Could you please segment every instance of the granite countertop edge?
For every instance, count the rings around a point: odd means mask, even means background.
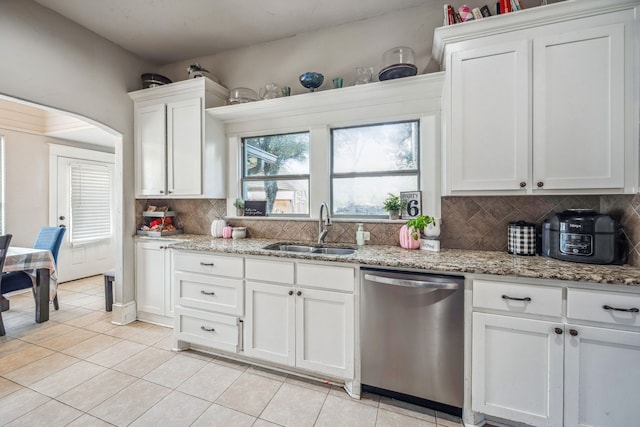
[[[346,244],[325,244],[330,247],[350,247],[357,248],[356,253],[349,255],[334,255],[282,252],[264,249],[265,246],[282,241],[271,239],[218,239],[203,235],[183,234],[161,239],[170,241],[169,247],[179,250],[234,254],[265,256],[335,262],[384,267],[417,269],[453,273],[480,274],[607,284],[615,285],[640,286],[640,268],[626,266],[585,264],[562,261],[538,256],[515,256],[505,252],[455,249],[444,249],[439,252],[430,252],[422,250],[410,250],[395,246],[373,245],[358,246]],[[288,243],[313,244],[313,242],[286,242]],[[138,240],[153,239],[137,236]]]

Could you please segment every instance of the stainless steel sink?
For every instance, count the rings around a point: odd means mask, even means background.
[[[272,247],[269,246],[265,249],[277,250],[291,252],[302,252],[302,253],[306,252],[311,253],[315,248],[315,247],[303,245],[292,245],[284,244],[282,245],[271,245]]]
[[[316,248],[311,252],[314,253],[326,254],[339,255],[347,255],[355,253],[355,249],[349,248],[340,248],[326,247],[322,247],[320,248]]]
[[[310,245],[305,245],[282,243],[276,243],[264,247],[264,249],[277,251],[301,253],[336,255],[348,255],[352,254],[357,250],[352,248],[330,247],[322,247]]]

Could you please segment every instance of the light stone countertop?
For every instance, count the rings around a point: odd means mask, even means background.
[[[333,255],[283,252],[264,249],[265,246],[282,241],[266,239],[215,239],[210,236],[187,234],[169,236],[166,240],[175,241],[169,245],[172,249],[219,253],[266,256],[336,262],[385,267],[415,269],[466,274],[480,274],[510,276],[554,280],[561,280],[633,286],[640,286],[640,268],[626,266],[596,265],[568,262],[537,256],[531,257],[511,255],[505,252],[452,249],[444,249],[440,252],[430,252],[422,250],[409,250],[394,246],[370,245],[359,247],[355,253],[350,255]],[[328,247],[356,247],[355,245],[327,244]],[[313,242],[286,242],[288,243],[313,244]],[[154,239],[137,236],[138,240]]]

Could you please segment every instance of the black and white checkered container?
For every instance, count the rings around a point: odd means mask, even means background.
[[[508,224],[508,253],[518,255],[533,256],[536,252],[536,231],[535,224],[522,221],[512,222]]]

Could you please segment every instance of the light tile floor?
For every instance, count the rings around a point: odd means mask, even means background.
[[[96,276],[59,285],[60,311],[51,310],[50,320],[42,324],[34,324],[34,302],[30,292],[10,296],[11,310],[2,313],[8,335],[0,338],[0,426],[6,426],[190,426],[252,426],[257,427],[280,426],[356,426],[461,427],[461,419],[427,409],[371,394],[365,394],[362,400],[353,400],[340,388],[192,351],[177,353],[170,351],[172,329],[141,322],[119,327],[110,323],[110,314],[104,311],[103,278]]]

